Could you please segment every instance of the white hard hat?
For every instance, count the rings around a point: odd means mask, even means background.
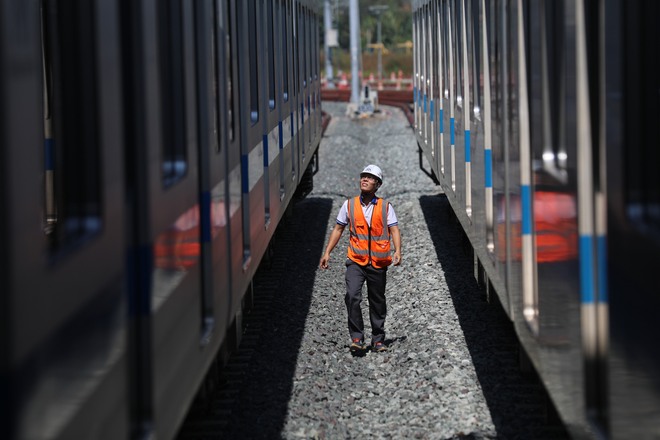
[[[381,168],[376,165],[372,164],[370,164],[364,168],[360,175],[367,174],[369,174],[377,178],[382,185],[383,178],[383,174]]]

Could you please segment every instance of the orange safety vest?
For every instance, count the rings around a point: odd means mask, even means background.
[[[365,266],[370,263],[374,268],[384,268],[388,266],[392,263],[392,258],[390,254],[390,238],[389,229],[386,224],[388,203],[379,198],[375,206],[371,220],[371,226],[368,225],[361,207],[360,196],[357,196],[351,200],[348,200],[347,209],[348,213],[350,236],[348,250],[348,258],[361,266]]]

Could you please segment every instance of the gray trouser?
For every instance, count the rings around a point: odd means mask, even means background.
[[[348,315],[348,325],[351,338],[363,338],[364,332],[364,326],[360,304],[362,300],[362,286],[366,280],[369,306],[372,335],[372,344],[379,342],[384,342],[385,336],[384,328],[386,313],[386,302],[385,293],[387,268],[379,269],[375,268],[370,265],[361,266],[347,258],[346,265],[346,294],[345,299]]]

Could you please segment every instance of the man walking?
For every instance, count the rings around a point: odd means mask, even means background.
[[[360,173],[360,195],[344,202],[337,217],[335,226],[331,234],[325,251],[319,263],[320,268],[327,269],[331,253],[341,237],[347,224],[350,234],[346,267],[346,294],[345,299],[348,315],[348,325],[351,338],[351,352],[357,353],[366,351],[367,347],[364,342],[364,327],[361,309],[362,287],[366,280],[372,333],[371,345],[373,351],[379,352],[387,350],[385,343],[385,331],[386,303],[385,294],[387,267],[392,264],[398,266],[401,262],[401,241],[397,218],[393,206],[375,195],[383,181],[382,169],[375,165],[369,165]],[[392,257],[390,239],[394,247]]]

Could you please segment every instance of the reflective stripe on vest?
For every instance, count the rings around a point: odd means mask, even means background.
[[[392,262],[390,251],[390,238],[389,229],[386,224],[387,214],[387,203],[382,199],[378,199],[374,207],[370,227],[367,222],[361,207],[360,197],[358,196],[349,200],[347,206],[350,236],[348,250],[348,258],[360,265],[365,266],[370,263],[373,267],[382,268],[389,266]]]

